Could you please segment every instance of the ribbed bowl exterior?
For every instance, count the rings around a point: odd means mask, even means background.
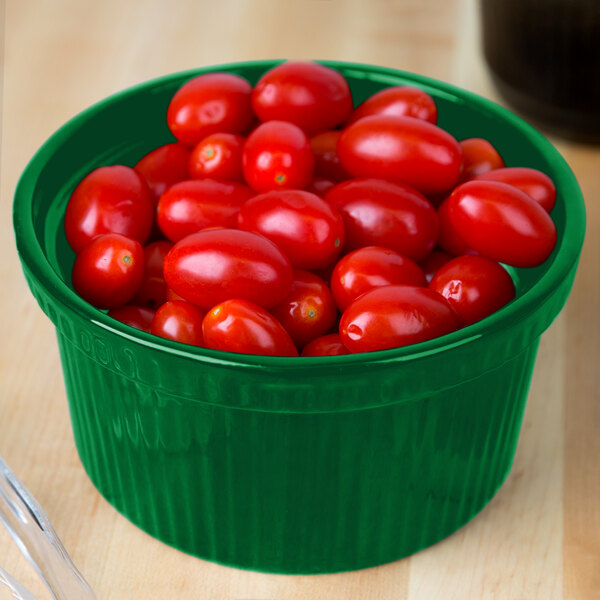
[[[149,127],[142,108],[154,102],[156,114],[164,114],[165,103],[189,73],[146,84],[76,118],[68,131],[59,132],[42,148],[22,178],[15,199],[15,231],[26,280],[41,307],[55,324],[76,445],[83,465],[98,490],[121,513],[156,538],[202,558],[242,568],[281,573],[316,573],[352,570],[385,563],[416,552],[453,533],[484,507],[504,481],[512,464],[539,339],[565,303],[573,281],[584,232],[583,209],[576,182],[558,154],[539,134],[499,107],[444,84],[382,68],[336,63],[349,80],[357,101],[390,83],[414,83],[437,95],[441,114],[463,138],[476,129],[519,164],[537,165],[555,176],[560,198],[568,196],[574,208],[569,213],[560,199],[553,213],[561,238],[553,256],[544,268],[512,271],[520,298],[481,323],[441,339],[406,349],[319,360],[254,358],[189,348],[132,330],[83,303],[71,290],[69,275],[73,257],[62,232],[63,210],[73,186],[94,166],[121,161],[128,165],[144,152],[133,140]],[[256,79],[272,62],[224,67]],[[124,141],[117,148],[109,128],[120,113]],[[161,133],[141,145],[158,145]],[[91,139],[99,146],[85,153]],[[520,132],[519,144],[510,142]]]

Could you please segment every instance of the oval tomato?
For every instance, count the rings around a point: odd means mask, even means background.
[[[375,115],[402,116],[412,117],[436,124],[437,120],[437,108],[435,102],[431,96],[421,89],[410,86],[394,86],[384,89],[369,97],[353,111],[345,125],[349,125],[365,117]]]
[[[334,261],[341,249],[344,241],[344,224],[341,216],[331,204],[311,193],[299,190],[283,190],[269,192],[255,196],[246,202],[240,210],[238,217],[238,225],[240,229],[261,234],[275,243],[286,255],[294,266],[305,269],[316,269],[325,266]]]
[[[415,261],[420,261],[432,251],[438,236],[438,218],[435,210],[425,197],[416,190],[405,185],[377,179],[357,179],[341,183],[327,193],[326,200],[334,204],[341,214],[345,225],[346,241],[344,249],[348,251],[365,246],[383,246],[401,253]]]
[[[302,357],[326,356],[345,355],[350,354],[349,350],[344,346],[338,333],[334,333],[322,336],[315,339],[305,346],[301,354]]]
[[[351,177],[341,165],[337,153],[337,144],[342,131],[335,130],[329,130],[320,133],[314,136],[310,140],[310,144],[314,154],[315,162],[315,167],[314,172],[316,177],[320,177],[337,181],[342,181]]]
[[[482,255],[493,260],[518,267],[531,267],[539,265],[549,257],[556,243],[556,229],[552,220],[546,211],[527,194],[508,184],[494,181],[470,181],[461,185],[454,190],[447,201],[448,218],[452,226],[468,246]]]
[[[155,313],[154,310],[146,307],[134,305],[126,305],[111,309],[108,313],[109,316],[125,324],[148,333],[150,332],[151,323]]]
[[[202,325],[204,314],[199,308],[185,301],[174,300],[166,302],[157,309],[151,324],[150,332],[155,335],[176,341],[196,346],[204,346],[202,331]]]
[[[376,115],[363,118],[348,126],[342,133],[338,142],[337,151],[342,166],[354,177],[369,177],[387,179],[409,185],[426,194],[433,194],[446,191],[454,187],[459,179],[462,167],[462,151],[458,142],[447,132],[428,122],[410,117],[400,117],[384,115]]]
[[[446,298],[454,310],[463,325],[468,325],[476,322],[493,313],[512,300],[515,296],[515,289],[513,281],[507,271],[496,262],[480,256],[462,256],[453,259],[441,267],[431,281],[428,288],[437,292]]]
[[[136,240],[142,244],[148,239],[154,219],[154,207],[147,184],[139,173],[127,166],[117,165],[95,169],[80,182],[70,197],[65,214],[65,232],[68,243],[77,254],[96,236],[109,233],[118,233]]]
[[[287,61],[266,72],[259,80],[252,94],[252,107],[261,121],[279,120],[292,122],[307,132],[312,133],[332,128],[342,123],[352,111],[352,99],[350,89],[346,80],[338,71],[314,62]]]
[[[249,187],[239,183],[206,179],[185,181],[174,185],[162,196],[158,204],[157,215],[158,226],[164,235],[169,239],[174,242],[208,227],[221,226],[230,228],[236,226],[238,213],[241,207],[254,193]]]
[[[189,146],[193,146],[208,135],[219,132],[241,134],[246,130],[253,120],[251,101],[252,89],[248,81],[236,75],[228,73],[208,73],[197,76],[183,84],[171,99],[167,112],[167,123],[170,130],[179,141]]]
[[[314,158],[308,138],[300,128],[293,124],[281,121],[270,121],[257,127],[248,137],[244,146],[242,158],[244,177],[249,186],[255,190],[261,192],[278,189],[304,188],[311,180],[314,168]]]
[[[449,254],[453,256],[458,256],[474,252],[462,238],[455,229],[450,220],[448,210],[447,198],[440,206],[437,213],[439,222],[439,228],[438,245]]]
[[[243,182],[242,155],[245,138],[239,135],[224,133],[215,133],[201,140],[194,148],[189,158],[189,173],[192,178],[211,178],[230,181]]]
[[[488,140],[480,138],[470,138],[460,141],[463,154],[463,171],[461,177],[461,181],[466,181],[495,169],[504,168],[504,162],[501,156]]]
[[[144,256],[144,272],[142,282],[133,299],[136,304],[147,306],[157,307],[163,304],[166,300],[167,287],[164,279],[163,270],[164,258],[171,248],[173,244],[166,241],[159,241],[148,244],[143,248]]]
[[[281,302],[290,291],[293,279],[292,267],[288,259],[275,244],[262,236],[250,232],[228,229],[215,229],[190,235],[176,243],[166,257],[164,263],[164,273],[167,284],[175,292],[186,300],[207,310],[213,306],[225,300],[235,298],[248,300],[266,308],[270,308]]]
[[[344,311],[340,323],[340,336],[343,343],[352,353],[382,350],[403,346],[435,338],[451,332],[458,328],[458,320],[448,301],[438,293],[427,288],[401,285],[391,285],[373,289],[360,296]]]
[[[214,306],[206,315],[203,322],[203,335],[206,347],[216,350],[249,354],[279,356],[299,356],[296,348],[290,336],[279,322],[269,313],[259,306],[243,299],[231,299]]]
[[[189,148],[179,143],[171,143],[159,147],[142,157],[134,167],[135,171],[141,174],[147,183],[152,195],[156,202],[161,195],[173,184],[188,178],[188,165],[190,154]]]

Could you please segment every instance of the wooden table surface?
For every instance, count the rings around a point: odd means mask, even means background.
[[[218,566],[180,553],[139,531],[101,498],[85,475],[74,447],[53,327],[37,306],[25,284],[15,250],[10,213],[16,179],[37,148],[58,127],[89,104],[130,85],[174,71],[228,61],[274,57],[339,59],[391,66],[439,78],[497,100],[479,51],[477,9],[474,0],[283,0],[155,1],[9,0],[0,7],[0,27],[4,28],[1,184],[0,254],[2,339],[0,346],[0,451],[44,507],[68,550],[96,591],[99,600],[211,599],[294,600],[469,600],[562,599],[591,600],[600,598],[600,283],[600,148],[553,140],[575,172],[586,198],[588,217],[587,237],[574,289],[563,313],[543,336],[514,467],[505,485],[484,511],[458,533],[415,556],[377,568],[347,574],[306,577],[271,576]],[[1,527],[0,564],[43,598],[49,596]]]

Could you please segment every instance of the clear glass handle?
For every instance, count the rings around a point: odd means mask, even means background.
[[[3,569],[0,566],[0,600],[8,599],[13,600],[36,600],[36,599],[27,588],[26,588]]]
[[[56,600],[95,600],[95,595],[88,584],[73,563],[41,507],[0,456],[0,519],[7,528],[21,551],[42,578]]]

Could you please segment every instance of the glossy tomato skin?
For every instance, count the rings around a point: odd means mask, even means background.
[[[427,284],[429,284],[434,276],[440,268],[454,258],[454,256],[446,252],[439,250],[434,250],[431,254],[422,261],[419,264],[425,276]]]
[[[435,210],[426,198],[415,189],[405,185],[379,179],[356,179],[341,183],[327,193],[326,200],[334,205],[341,214],[344,222],[346,235],[345,251],[349,251],[365,246],[383,246],[401,253],[417,262],[425,258],[433,250],[438,234],[438,218]]]
[[[337,151],[342,166],[355,178],[364,177],[387,179],[410,185],[425,194],[435,194],[451,190],[458,182],[462,167],[462,151],[459,143],[448,133],[435,125],[420,119],[382,115],[373,115],[359,120],[347,127],[342,133],[338,142]]]
[[[500,168],[478,176],[474,179],[488,181],[499,181],[513,186],[521,190],[535,200],[546,212],[550,213],[555,205],[556,197],[556,189],[554,184],[550,178],[542,172],[535,169],[520,167],[513,167],[511,168]]]
[[[202,331],[202,325],[204,314],[199,308],[185,301],[176,300],[166,302],[157,309],[151,324],[150,332],[155,335],[175,341],[196,346],[204,346]]]
[[[291,123],[280,121],[270,121],[260,125],[247,137],[242,156],[242,162],[244,177],[249,186],[259,192],[263,192],[278,189],[300,189],[305,187],[312,179],[314,168],[314,157],[308,138],[300,128]]]
[[[155,308],[163,304],[166,300],[167,287],[164,279],[163,270],[164,258],[171,248],[173,244],[167,241],[157,241],[149,244],[143,248],[144,256],[144,272],[142,282],[133,299],[133,303],[143,306],[153,307]]]
[[[188,178],[188,165],[190,154],[190,149],[179,143],[171,143],[159,147],[147,154],[138,161],[134,168],[144,179],[148,185],[153,199],[157,202],[159,197],[172,185]]]
[[[432,97],[423,90],[410,86],[392,86],[374,94],[353,110],[345,125],[349,125],[364,117],[376,115],[403,116],[416,118],[426,121],[435,125],[437,121],[437,107]]]
[[[331,204],[311,193],[300,190],[279,190],[257,195],[249,200],[241,207],[238,217],[238,225],[240,229],[260,234],[274,242],[286,255],[295,267],[306,269],[316,269],[326,266],[336,259],[344,242],[344,224],[341,216]]]
[[[458,256],[473,252],[472,250],[456,230],[450,219],[448,210],[449,204],[447,198],[440,206],[438,210],[439,229],[438,244],[443,250],[453,256]]]
[[[325,282],[316,275],[306,271],[295,269],[294,278],[290,292],[283,301],[270,310],[271,314],[279,321],[290,335],[297,348],[302,348],[312,340],[330,331],[335,321],[337,314],[336,306],[331,293]]]
[[[508,184],[494,181],[470,181],[461,185],[454,190],[447,201],[448,218],[452,226],[469,247],[487,258],[517,267],[534,267],[545,261],[550,255],[556,243],[556,228],[548,213],[527,194]]]
[[[343,343],[352,353],[382,350],[403,346],[442,336],[456,330],[459,326],[458,319],[450,305],[444,297],[428,288],[398,285],[391,285],[373,289],[360,296],[344,311],[340,323],[340,336]]]
[[[331,291],[339,309],[343,311],[358,297],[373,288],[388,285],[409,285],[425,287],[426,281],[422,269],[414,262],[405,256],[391,249],[377,246],[370,246],[355,250],[342,258],[335,267],[331,278]]]
[[[195,77],[187,82],[174,94],[167,111],[167,123],[171,131],[179,141],[188,146],[193,146],[208,135],[219,132],[241,134],[246,130],[253,120],[251,101],[252,89],[248,81],[236,75],[227,73],[207,73]]]
[[[119,165],[96,168],[80,182],[70,197],[65,214],[65,234],[71,247],[77,254],[96,236],[109,233],[119,233],[143,243],[148,239],[154,219],[154,207],[148,187],[142,176],[130,167]]]
[[[332,333],[316,338],[304,347],[301,354],[302,357],[328,356],[345,355],[350,354],[350,351],[344,346],[338,333]]]
[[[336,130],[328,130],[313,136],[310,140],[311,147],[313,151],[315,159],[315,166],[314,173],[316,177],[320,177],[336,181],[342,181],[351,177],[341,165],[337,153],[337,144],[342,131]]]
[[[496,262],[479,256],[467,256],[456,257],[441,267],[431,281],[428,288],[437,292],[446,298],[456,313],[463,326],[474,323],[490,315],[515,298],[515,289],[513,281],[507,271]]]
[[[343,122],[349,115],[352,109],[352,99],[350,89],[344,77],[334,69],[312,62],[288,61],[275,67],[263,75],[257,83],[252,93],[252,104],[254,111],[261,121],[279,120],[292,122],[308,133],[314,133],[335,127]]]
[[[265,308],[270,308],[281,302],[290,291],[293,279],[292,267],[288,259],[276,245],[262,236],[250,232],[228,229],[215,229],[190,235],[176,243],[164,260],[164,274],[167,285],[176,293],[188,301],[206,310],[225,300],[235,298],[248,300]]]
[[[176,184],[167,190],[158,203],[157,216],[158,225],[163,234],[171,241],[176,242],[185,237],[208,227],[220,226],[227,227],[235,227],[237,223],[237,217],[240,207],[255,193],[249,188],[241,183],[214,180],[209,178],[200,180],[189,180]]]
[[[461,177],[461,181],[467,181],[490,171],[504,167],[504,162],[501,156],[489,141],[481,138],[468,138],[459,142],[463,153],[463,169]]]
[[[305,190],[318,196],[322,198],[325,198],[328,192],[336,185],[335,181],[324,178],[314,177],[311,181],[306,187]]]
[[[211,349],[238,353],[277,356],[299,356],[296,348],[290,336],[279,322],[268,312],[254,303],[241,299],[230,299],[215,306],[207,313],[203,322],[203,334],[206,347]]]
[[[225,133],[215,133],[203,139],[194,147],[189,158],[189,173],[192,178],[209,178],[229,181],[244,182],[242,166],[242,152],[245,141],[244,136]]]
[[[72,280],[75,291],[84,299],[98,308],[105,309],[111,309],[128,303],[133,297],[142,282],[144,267],[144,258],[142,246],[137,241],[119,234],[104,234],[95,238],[77,254],[72,273]]]
[[[126,305],[111,309],[108,313],[109,316],[130,326],[145,332],[149,333],[152,320],[154,316],[155,312],[153,309],[142,306],[128,304]]]

